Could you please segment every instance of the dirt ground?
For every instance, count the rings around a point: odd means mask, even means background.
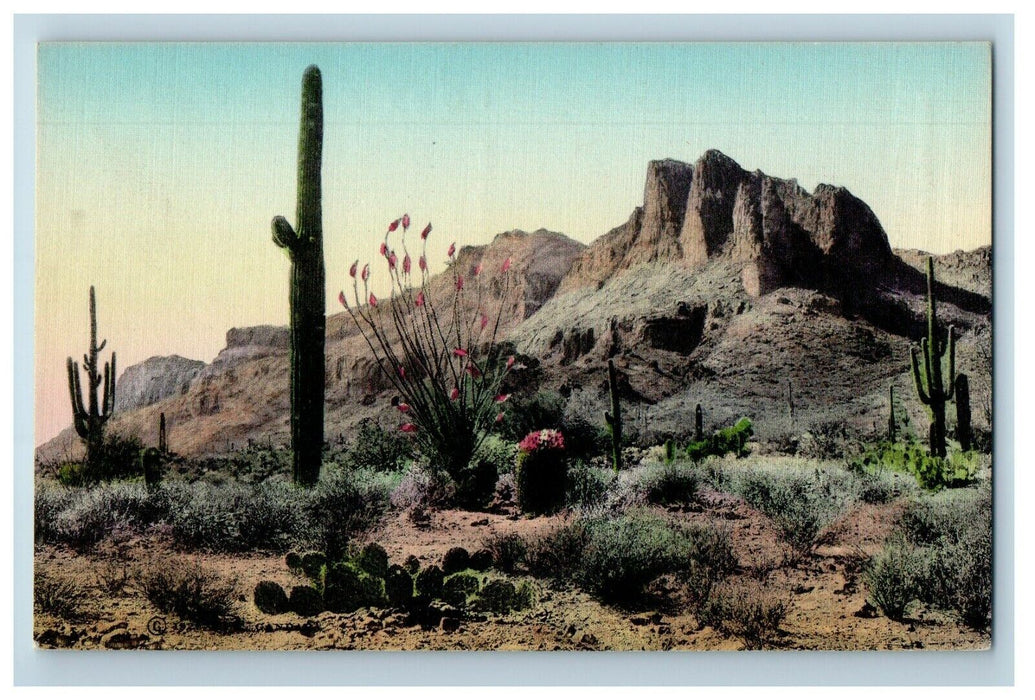
[[[309,619],[290,613],[272,616],[259,612],[251,602],[251,592],[260,580],[272,579],[287,587],[305,582],[288,571],[280,554],[215,555],[178,553],[163,537],[110,538],[89,555],[51,546],[37,546],[36,568],[73,578],[90,591],[78,620],[67,620],[36,612],[34,637],[39,647],[76,648],[216,649],[553,650],[733,650],[745,648],[745,642],[700,624],[682,601],[678,585],[663,579],[652,586],[658,602],[648,609],[625,610],[600,604],[579,590],[537,580],[538,601],[532,608],[504,616],[468,615],[456,629],[415,625],[400,611],[362,609],[350,614],[325,613]],[[794,562],[771,521],[738,498],[705,489],[698,507],[667,510],[672,519],[718,521],[731,528],[740,568],[735,578],[758,581],[766,592],[788,603],[787,616],[765,648],[830,650],[985,649],[991,639],[936,611],[918,608],[902,623],[878,615],[868,606],[860,571],[865,558],[879,549],[902,504],[860,505],[831,526],[827,540],[809,560]],[[159,613],[131,583],[118,597],[106,594],[98,582],[98,574],[113,563],[127,569],[176,557],[198,561],[228,579],[236,579],[243,630],[227,633],[213,632]],[[447,549],[459,545],[475,551],[490,533],[518,533],[524,535],[556,525],[564,516],[526,518],[506,509],[498,513],[451,511],[431,512],[429,521],[416,525],[404,514],[394,514],[376,536],[394,563],[414,554],[423,565],[439,563]]]

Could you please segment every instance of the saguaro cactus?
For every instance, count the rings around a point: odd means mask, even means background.
[[[89,350],[82,358],[88,384],[88,403],[84,405],[78,364],[68,357],[66,364],[75,431],[86,444],[86,467],[89,474],[96,477],[103,444],[103,428],[113,411],[115,400],[116,366],[116,356],[113,351],[110,363],[105,362],[102,374],[99,368],[98,357],[108,341],[97,344],[97,332],[95,291],[92,285],[89,292],[90,340]],[[98,401],[98,391],[103,385],[103,392]]]
[[[166,421],[164,412],[160,413],[159,430],[159,451],[163,454],[168,452],[167,446]]]
[[[955,384],[956,395],[955,399],[957,418],[957,436],[962,450],[969,451],[972,447],[971,411],[969,391],[969,381],[966,374],[961,373],[956,377]]]
[[[613,359],[608,359],[608,383],[611,407],[611,412],[605,412],[605,420],[611,431],[613,465],[616,471],[620,471],[622,464],[622,422],[621,409],[617,381],[617,373]]]
[[[323,130],[322,82],[319,68],[310,65],[303,75],[298,155],[296,231],[282,215],[272,219],[272,235],[274,243],[285,250],[291,262],[290,301],[291,435],[294,482],[305,485],[315,484],[319,477],[322,451],[325,385],[325,268],[322,244],[321,173]]]
[[[932,419],[930,431],[930,451],[933,456],[942,457],[946,456],[945,435],[945,404],[952,399],[954,392],[955,362],[955,350],[954,327],[949,325],[945,341],[939,338],[937,330],[936,300],[934,292],[935,281],[933,263],[933,258],[929,256],[927,260],[927,286],[928,290],[927,335],[922,339],[920,348],[911,347],[911,359],[913,379],[919,398],[929,409]],[[943,358],[948,355],[947,369],[948,381],[943,381]],[[918,352],[923,353],[923,368],[921,368]]]
[[[697,404],[695,411],[695,442],[700,442],[704,440],[703,425],[703,412],[701,404]]]
[[[896,439],[896,427],[894,395],[894,387],[893,385],[889,387],[889,408],[888,431],[888,442],[894,443]]]

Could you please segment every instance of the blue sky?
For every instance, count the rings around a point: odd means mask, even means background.
[[[718,148],[748,168],[798,180],[809,190],[821,181],[846,186],[875,210],[894,245],[943,252],[990,243],[990,59],[987,45],[974,43],[766,44],[129,44],[43,44],[38,54],[37,282],[38,438],[68,424],[62,359],[83,350],[86,289],[96,284],[102,325],[125,366],[152,355],[176,353],[209,361],[223,344],[228,327],[287,321],[287,262],[269,240],[269,218],[278,213],[293,219],[300,77],[311,62],[323,70],[325,99],[324,216],[329,308],[353,258],[372,258],[386,223],[404,212],[434,223],[432,258],[441,260],[450,241],[480,243],[503,230],[549,228],[588,242],[624,221],[641,200],[647,160],[669,157],[692,162],[708,148]]]

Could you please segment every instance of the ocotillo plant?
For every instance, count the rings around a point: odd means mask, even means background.
[[[322,81],[319,68],[309,65],[303,76],[298,154],[296,231],[282,215],[272,219],[272,235],[274,243],[285,250],[291,262],[290,297],[290,314],[291,438],[294,482],[312,486],[319,478],[323,440],[325,381],[325,268],[322,243],[321,168],[323,131]]]
[[[159,430],[159,451],[164,454],[168,452],[167,445],[166,420],[164,412],[160,413]]]
[[[701,404],[697,404],[695,411],[695,442],[702,442],[704,438],[703,427],[703,412]]]
[[[945,457],[945,404],[952,399],[954,391],[955,363],[955,349],[954,328],[950,324],[945,341],[938,337],[933,258],[929,256],[927,260],[927,336],[922,339],[920,348],[911,347],[911,360],[914,383],[921,402],[927,406],[931,414],[930,449],[932,456]],[[943,357],[948,354],[948,381],[943,381]],[[923,365],[921,369],[918,351],[923,353]]]
[[[617,473],[622,467],[622,418],[617,379],[617,373],[613,359],[608,359],[608,384],[611,408],[611,412],[605,412],[605,419],[611,433],[613,465]]]
[[[103,430],[105,424],[112,414],[115,402],[116,356],[113,351],[110,363],[105,362],[102,375],[98,363],[98,356],[105,346],[107,341],[97,344],[97,332],[95,290],[91,285],[89,293],[90,338],[89,350],[82,358],[88,384],[88,404],[84,406],[78,364],[69,357],[66,364],[75,431],[86,443],[86,471],[91,475],[97,475],[103,443]],[[103,385],[103,393],[98,401],[98,391]]]
[[[390,223],[379,251],[387,266],[392,289],[390,298],[379,300],[369,287],[370,264],[360,269],[358,260],[348,269],[353,288],[351,304],[343,289],[338,300],[349,311],[382,373],[400,397],[392,403],[401,416],[399,430],[413,437],[422,453],[431,459],[433,468],[443,470],[459,484],[468,476],[470,463],[487,436],[504,417],[503,406],[510,396],[502,391],[503,383],[516,361],[497,341],[510,288],[511,261],[508,257],[499,268],[499,278],[478,263],[465,275],[452,244],[447,252],[453,279],[450,292],[433,290],[427,257],[427,241],[432,229],[430,222],[420,233],[420,253],[415,263],[406,242],[411,218],[406,214]]]
[[[957,438],[963,451],[969,451],[972,446],[971,412],[969,390],[969,381],[966,374],[961,373],[956,377],[955,384],[956,395],[955,399],[957,418]]]

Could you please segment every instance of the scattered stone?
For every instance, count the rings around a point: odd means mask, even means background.
[[[109,634],[102,636],[101,643],[105,648],[112,649],[132,649],[139,648],[149,642],[150,638],[146,635],[138,634],[134,634],[124,630],[118,630]]]
[[[874,618],[878,617],[878,613],[875,607],[868,602],[866,602],[860,610],[854,613],[854,617],[867,618]]]
[[[815,588],[815,586],[806,586],[802,584],[798,584],[793,590],[794,594],[800,595],[812,592]]]

